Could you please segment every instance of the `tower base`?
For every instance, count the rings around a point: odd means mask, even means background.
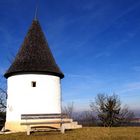
[[[5,130],[8,130],[12,132],[25,132],[26,130],[26,126],[23,126],[19,124],[22,122],[18,121],[9,121],[5,123]]]

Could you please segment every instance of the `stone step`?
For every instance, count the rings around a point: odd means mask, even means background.
[[[73,122],[73,119],[66,118],[61,120],[68,122],[69,120],[69,122]]]
[[[71,123],[67,123],[63,124],[64,128],[67,129],[75,129],[82,128],[82,125],[78,125],[78,123],[77,122],[73,122]]]
[[[70,123],[73,123],[71,124],[78,125],[78,122],[75,121]]]

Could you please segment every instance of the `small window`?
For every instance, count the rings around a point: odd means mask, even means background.
[[[32,81],[31,84],[32,87],[36,87],[36,82],[34,81]]]

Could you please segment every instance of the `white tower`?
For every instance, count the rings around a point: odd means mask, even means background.
[[[21,119],[21,114],[38,114],[61,113],[61,88],[60,81],[64,76],[63,74],[57,65],[49,48],[48,44],[42,31],[38,20],[33,20],[32,24],[26,36],[22,45],[17,54],[14,61],[4,76],[7,78],[7,91],[8,95],[7,102],[6,123],[5,125],[6,129],[8,129],[12,131],[22,131],[24,127],[20,125]]]

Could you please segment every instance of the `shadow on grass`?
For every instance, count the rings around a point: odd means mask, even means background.
[[[31,132],[31,136],[47,136],[48,135],[49,136],[54,135],[52,136],[59,135],[57,136],[62,135],[63,135],[69,132],[72,132],[74,130],[66,130],[64,134],[61,133],[60,130],[49,130],[45,131],[33,131]]]

